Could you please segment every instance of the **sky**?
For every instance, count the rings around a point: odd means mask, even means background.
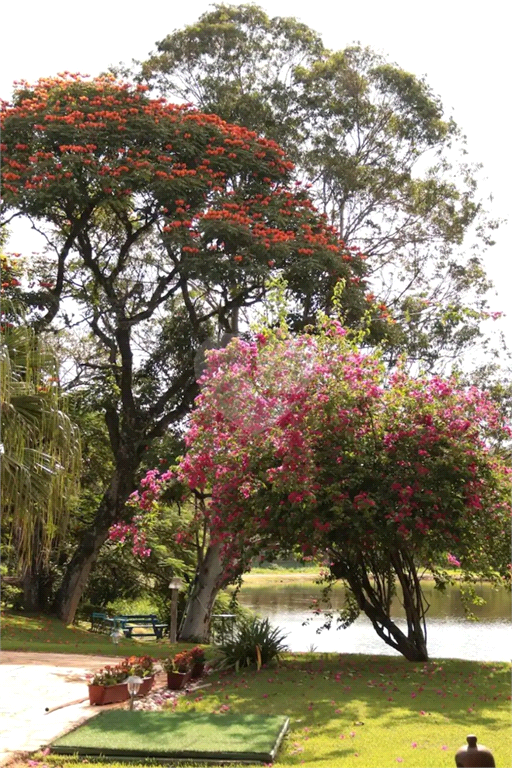
[[[367,0],[363,3],[346,3],[329,0],[259,0],[258,4],[271,16],[294,16],[319,33],[328,49],[339,50],[354,42],[368,45],[405,69],[425,78],[467,137],[468,159],[483,164],[481,188],[489,211],[494,218],[508,218],[510,210],[512,167],[508,89],[509,55],[509,24],[504,0],[489,0],[485,4],[456,0],[432,0],[428,3],[415,3],[410,0]],[[184,4],[162,0],[127,5],[126,0],[90,0],[86,3],[71,3],[67,0],[27,0],[22,4],[7,2],[2,9],[3,31],[0,58],[0,98],[9,99],[13,81],[20,79],[32,81],[64,71],[95,75],[116,63],[146,58],[157,42],[173,31],[193,22],[212,5],[206,0],[190,0]],[[484,265],[496,288],[490,295],[491,310],[507,313],[493,325],[495,330],[502,330],[512,349],[511,263],[512,223],[501,225],[495,236],[496,245],[484,255]],[[12,251],[34,250],[25,228],[14,232],[8,247]]]

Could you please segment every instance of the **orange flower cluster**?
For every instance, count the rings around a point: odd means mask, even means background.
[[[144,87],[120,83],[110,76],[92,79],[65,73],[53,79],[43,79],[34,85],[18,84],[13,104],[6,104],[0,119],[3,133],[2,156],[5,202],[11,208],[46,214],[62,203],[62,217],[67,219],[75,205],[86,207],[93,198],[97,208],[107,208],[121,198],[152,200],[161,218],[160,227],[173,247],[185,257],[214,250],[220,254],[248,269],[254,261],[267,268],[283,264],[290,254],[304,256],[323,255],[327,273],[349,277],[361,254],[348,251],[302,189],[289,190],[291,164],[280,146],[242,127],[228,124],[218,117],[148,97]],[[240,177],[251,178],[250,196],[236,188]]]

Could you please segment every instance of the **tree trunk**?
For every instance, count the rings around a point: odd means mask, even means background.
[[[222,585],[222,578],[224,570],[220,555],[220,545],[208,545],[205,556],[199,561],[194,584],[187,604],[184,623],[180,631],[179,639],[184,641],[199,642],[208,642],[211,613],[216,597]],[[223,334],[220,344],[221,347],[226,347],[234,336],[238,335],[239,307],[233,307],[231,319],[231,332]],[[196,355],[195,368],[197,380],[201,376],[206,367],[206,360],[202,349],[200,354]],[[208,348],[208,344],[204,344],[203,349]]]
[[[221,586],[224,567],[220,555],[220,544],[208,546],[205,555],[198,568],[195,581],[188,602],[184,624],[180,632],[179,640],[190,642],[208,642],[211,613],[215,599]]]
[[[43,586],[44,575],[36,568],[32,567],[28,567],[25,571],[21,579],[21,585],[23,592],[23,609],[29,613],[40,613],[45,611],[48,607],[45,593]]]
[[[48,610],[51,605],[51,600],[53,584],[49,563],[42,556],[42,523],[38,520],[33,531],[32,553],[30,561],[24,567],[19,583],[23,591],[23,609],[30,613],[43,613]]]
[[[130,495],[136,487],[135,474],[139,462],[133,449],[130,456],[124,461],[120,460],[96,513],[92,525],[82,534],[80,542],[68,565],[60,588],[56,598],[55,607],[58,617],[67,624],[72,623],[81,597],[92,567],[96,560],[101,547],[107,539],[109,530],[112,525],[123,518],[123,509]],[[129,452],[125,450],[125,456]]]
[[[331,572],[338,578],[344,579],[348,584],[357,602],[359,609],[367,615],[380,638],[387,644],[399,652],[410,661],[428,661],[425,616],[428,607],[422,593],[420,583],[412,558],[403,552],[396,550],[387,554],[387,561],[380,560],[380,567],[376,566],[377,560],[371,553],[353,553],[331,564]],[[394,592],[394,577],[397,578],[402,590],[403,602],[407,623],[407,634],[396,625],[390,616],[391,598]]]
[[[416,662],[429,660],[425,636],[421,633],[410,635],[406,635],[393,621],[386,613],[362,597],[362,603],[361,608],[371,621],[378,635],[383,639],[385,643],[401,653],[407,660]]]

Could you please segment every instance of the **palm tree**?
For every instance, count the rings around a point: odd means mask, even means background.
[[[9,545],[9,570],[20,576],[24,591],[25,608],[34,610],[41,607],[40,578],[52,554],[61,546],[71,510],[78,493],[80,466],[80,443],[78,430],[63,410],[63,400],[58,383],[56,358],[49,346],[31,327],[21,324],[23,318],[11,296],[6,298],[2,306],[4,321],[8,314],[11,321],[17,312],[18,323],[3,322],[0,336],[0,398],[2,421],[2,439],[0,444],[3,523],[3,542]]]

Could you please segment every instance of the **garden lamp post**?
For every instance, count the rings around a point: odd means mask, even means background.
[[[177,638],[177,619],[178,597],[179,591],[183,583],[181,578],[177,577],[173,577],[169,583],[169,587],[171,590],[171,599],[170,620],[169,635],[170,643],[175,643]]]
[[[130,696],[130,711],[134,710],[133,709],[134,701],[135,696],[136,696],[143,681],[141,677],[135,676],[128,676],[127,681],[128,692]]]

